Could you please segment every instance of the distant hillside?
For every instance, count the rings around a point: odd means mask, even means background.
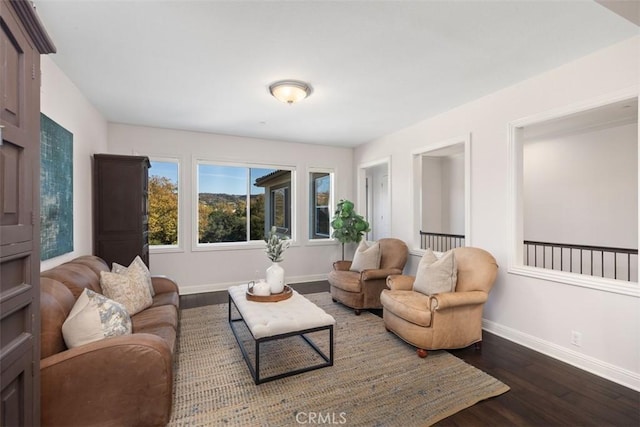
[[[209,205],[215,205],[220,203],[229,204],[229,203],[234,204],[243,203],[246,199],[246,195],[234,195],[223,193],[199,193],[199,200]],[[260,198],[264,198],[262,194],[258,195],[252,195],[251,198],[253,200]]]

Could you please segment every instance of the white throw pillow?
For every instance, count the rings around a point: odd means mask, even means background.
[[[381,254],[379,242],[373,242],[370,244],[363,240],[360,243],[355,253],[350,269],[352,271],[361,272],[370,269],[379,269]]]
[[[429,247],[422,258],[418,267],[413,287],[414,291],[429,295],[455,291],[455,287],[457,282],[457,267],[453,251],[449,251],[445,253],[438,259]]]
[[[126,272],[122,274],[102,271],[100,274],[100,282],[104,295],[124,305],[130,315],[132,316],[137,313],[152,305],[153,301],[150,291],[139,269],[133,268],[127,268]]]
[[[125,307],[121,304],[86,288],[76,301],[62,327],[63,337],[68,348],[72,348],[113,336],[132,334],[132,325],[130,317]]]
[[[153,287],[151,276],[150,272],[146,265],[139,256],[137,256],[128,267],[123,266],[117,263],[113,263],[111,272],[119,274],[126,274],[130,268],[138,271],[143,277],[150,290],[151,296],[155,296],[155,291]]]

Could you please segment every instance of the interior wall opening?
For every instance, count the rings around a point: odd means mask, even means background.
[[[470,161],[469,156],[469,138],[458,138],[441,142],[433,147],[423,149],[414,153],[414,228],[417,232],[414,247],[423,250],[429,248],[438,252],[442,252],[469,244],[469,189],[470,185],[469,174]]]
[[[521,266],[585,276],[597,279],[630,282],[638,282],[638,98],[634,97],[615,101],[539,121],[531,121],[515,128],[513,134],[515,151],[517,216],[515,220],[517,260]]]

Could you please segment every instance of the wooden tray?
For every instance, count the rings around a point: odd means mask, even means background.
[[[283,292],[276,294],[272,294],[267,296],[263,296],[255,295],[248,290],[246,292],[246,299],[250,301],[261,302],[276,302],[286,300],[292,296],[292,290],[289,286],[285,285]]]

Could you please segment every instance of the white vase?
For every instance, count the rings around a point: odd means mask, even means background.
[[[266,273],[266,278],[267,282],[270,286],[271,294],[275,294],[283,292],[284,288],[284,269],[277,262],[273,262],[271,266],[267,268]]]

